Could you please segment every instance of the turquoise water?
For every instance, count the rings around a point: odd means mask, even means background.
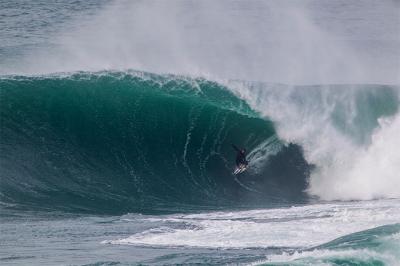
[[[236,143],[254,149],[263,142],[276,138],[272,123],[264,120],[243,101],[239,99],[222,86],[206,80],[180,79],[176,77],[165,77],[147,74],[142,78],[138,74],[106,73],[95,74],[85,73],[62,77],[15,77],[2,79],[2,100],[1,115],[2,161],[6,171],[2,176],[3,198],[9,203],[38,208],[99,213],[119,213],[137,211],[154,211],[165,206],[222,206],[268,205],[278,197],[278,202],[299,201],[305,198],[304,194],[307,165],[302,157],[300,148],[292,145],[284,148],[272,159],[288,173],[279,172],[274,166],[252,175],[248,182],[256,183],[260,193],[255,194],[232,180],[233,158],[231,143]],[[294,167],[287,164],[287,158],[298,161]],[[286,185],[277,175],[293,180]],[[269,146],[284,146],[275,139]],[[267,182],[262,176],[270,176]]]
[[[388,1],[378,2],[366,1],[329,2],[309,1],[302,3],[276,1],[254,2],[175,2],[107,1],[0,1],[0,265],[182,265],[398,265],[400,261],[400,212],[399,171],[400,89],[395,75],[398,38],[396,30],[398,4]],[[232,143],[247,149],[250,163],[247,172],[233,177],[235,154]]]
[[[106,265],[138,263],[151,264],[168,264],[195,263],[218,264],[243,263],[297,265],[321,264],[344,265],[391,265],[399,259],[396,247],[398,240],[398,200],[345,203],[319,204],[317,199],[304,192],[316,166],[307,162],[301,146],[280,139],[274,124],[222,85],[208,80],[137,72],[110,72],[82,73],[41,76],[6,76],[1,79],[1,196],[3,249],[1,259],[6,264],[85,264]],[[319,87],[301,88],[292,96],[295,102],[305,103],[301,91],[309,93],[307,99],[314,101],[330,90],[332,99],[337,92],[353,90],[357,98],[356,110],[370,109],[353,118],[358,122],[348,125],[340,108],[332,113],[332,125],[358,145],[370,142],[366,139],[378,124],[377,118],[391,115],[398,111],[397,87],[361,85],[347,89],[345,84],[328,88]],[[233,178],[234,158],[231,142],[239,143],[249,149],[250,169],[237,178]],[[378,226],[384,227],[354,233]]]

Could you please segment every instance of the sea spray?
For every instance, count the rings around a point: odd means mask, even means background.
[[[313,86],[292,86],[251,82],[241,82],[236,81],[226,83],[238,96],[245,100],[256,110],[275,123],[279,138],[289,143],[297,143],[303,148],[305,157],[309,163],[316,166],[310,177],[307,191],[311,194],[326,200],[333,200],[366,199],[399,197],[400,190],[393,189],[399,186],[398,176],[400,161],[396,149],[398,141],[397,135],[399,124],[399,102],[400,88],[396,86],[374,85],[335,85]]]

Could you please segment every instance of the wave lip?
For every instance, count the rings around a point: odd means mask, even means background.
[[[397,183],[398,153],[395,149],[397,142],[399,99],[399,87],[378,85],[293,86],[252,82],[230,82],[225,85],[204,79],[130,71],[126,72],[93,72],[55,74],[44,76],[4,76],[0,79],[1,91],[1,156],[2,206],[15,206],[74,211],[105,212],[134,212],[223,207],[265,207],[275,203],[288,204],[306,202],[315,197],[326,200],[361,200],[398,197]],[[232,175],[235,154],[231,147],[231,143],[248,148],[251,165],[249,171],[235,179]]]
[[[13,76],[0,78],[1,96],[1,162],[2,202],[27,207],[73,211],[106,212],[131,212],[180,208],[186,206],[190,208],[213,206],[265,205],[274,202],[295,202],[306,198],[304,192],[308,167],[302,156],[300,147],[293,145],[283,146],[276,135],[273,123],[260,117],[247,103],[234,95],[225,87],[212,81],[167,75],[162,76],[144,72],[106,72],[92,73],[82,72],[70,74],[39,76]],[[235,155],[230,143],[246,146],[254,157],[253,171],[248,171],[240,182],[236,182],[231,174]]]

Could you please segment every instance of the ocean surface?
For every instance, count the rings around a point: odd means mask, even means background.
[[[108,1],[23,1],[0,0],[0,265],[7,265],[299,265],[400,265],[400,6],[398,1],[349,0],[324,1]],[[238,176],[233,175],[235,156],[232,144],[247,148],[250,168]]]

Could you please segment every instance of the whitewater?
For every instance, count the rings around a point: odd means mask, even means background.
[[[0,215],[1,244],[0,259],[2,265],[173,265],[177,264],[238,265],[400,265],[400,139],[400,4],[395,1],[273,1],[54,1],[7,1],[0,1]],[[248,149],[249,170],[238,176],[233,176],[235,154],[232,143]]]

